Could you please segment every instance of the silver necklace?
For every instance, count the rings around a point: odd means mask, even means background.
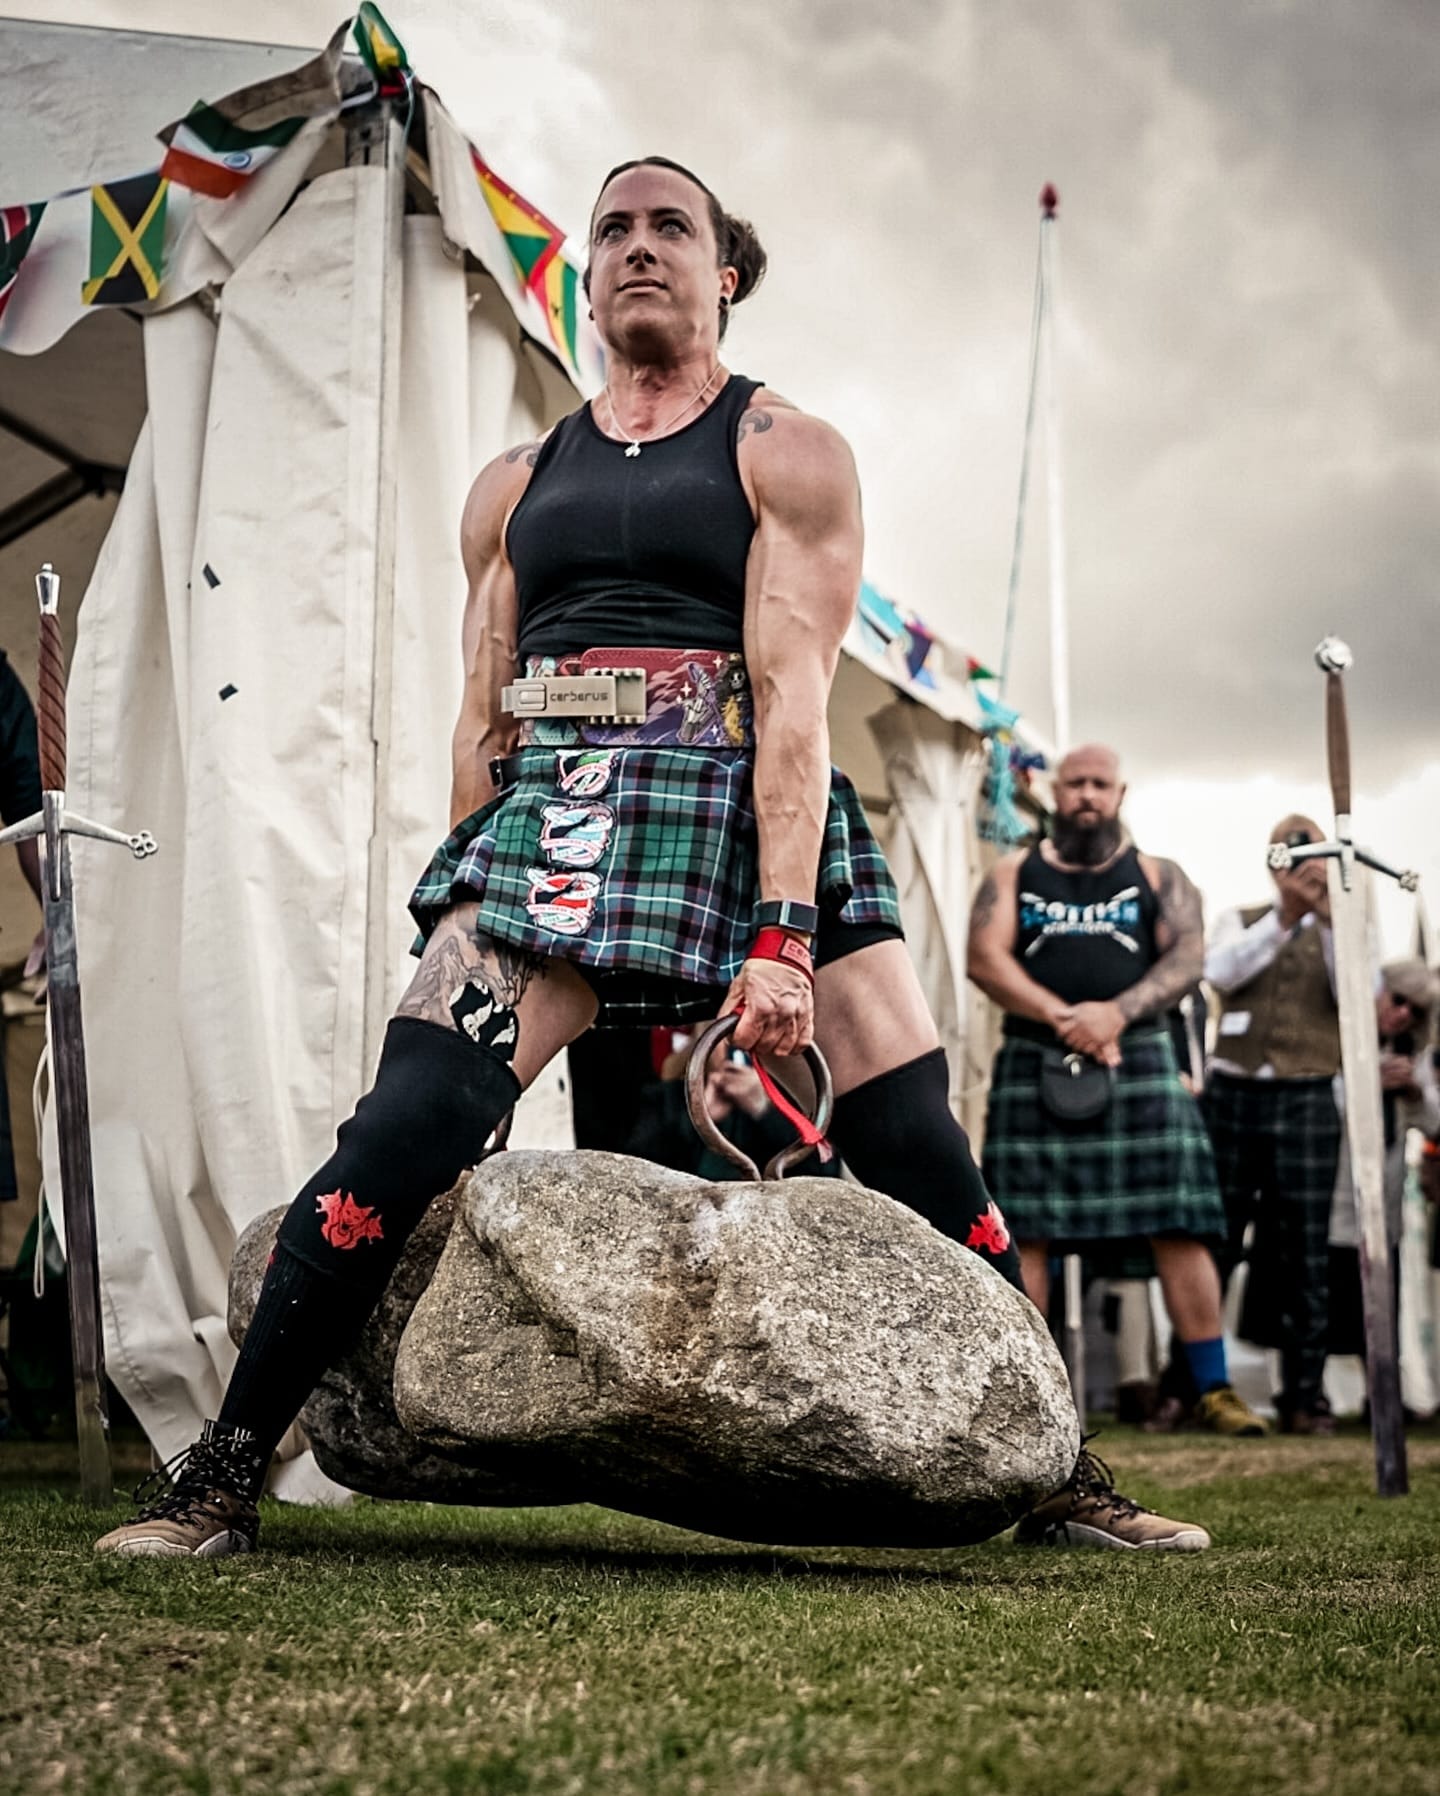
[[[645,440],[650,441],[663,436],[677,424],[693,406],[706,397],[722,370],[722,366],[718,361],[705,384],[690,398],[682,409],[651,433]],[[624,453],[627,458],[636,458],[641,454],[642,446],[641,440],[623,428],[618,419],[611,394],[607,383],[604,391],[612,426],[627,443]]]

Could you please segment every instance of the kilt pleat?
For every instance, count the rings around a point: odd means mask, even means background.
[[[1219,1239],[1225,1234],[1225,1222],[1210,1144],[1197,1104],[1181,1085],[1170,1035],[1160,1030],[1122,1041],[1124,1060],[1117,1072],[1111,1105],[1101,1116],[1082,1123],[1063,1123],[1046,1112],[1040,1099],[1041,1046],[1022,1039],[1006,1039],[997,1055],[989,1094],[982,1173],[1018,1239],[1065,1244],[1172,1235]]]
[[[714,1014],[716,989],[725,990],[738,972],[753,936],[752,912],[759,888],[758,837],[752,797],[753,756],[745,751],[670,747],[530,747],[520,750],[514,782],[503,794],[465,819],[437,851],[412,895],[410,909],[425,938],[448,907],[478,900],[480,928],[521,950],[571,960],[593,978],[607,1021],[680,1020]],[[900,923],[895,885],[851,782],[834,769],[815,897],[828,916],[850,923]]]

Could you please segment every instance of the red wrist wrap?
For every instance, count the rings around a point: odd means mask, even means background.
[[[759,930],[747,954],[747,959],[764,959],[779,962],[803,973],[813,986],[814,980],[813,960],[809,948],[798,938],[777,927],[766,927]]]

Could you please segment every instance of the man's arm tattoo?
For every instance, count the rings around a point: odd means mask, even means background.
[[[973,936],[984,930],[992,921],[999,895],[997,882],[993,872],[986,875],[973,898],[970,921],[970,932]]]
[[[529,467],[535,468],[542,445],[540,441],[534,441],[529,443],[519,445],[506,452],[505,461],[510,464],[516,463],[523,457]]]
[[[1179,867],[1171,861],[1160,861],[1157,893],[1161,917],[1172,934],[1171,944],[1140,980],[1119,995],[1116,1002],[1127,1022],[1168,1010],[1201,980],[1204,964],[1203,906],[1199,891]]]
[[[742,414],[737,429],[737,444],[745,439],[747,433],[761,434],[770,430],[774,421],[770,413],[762,409],[753,408]]]

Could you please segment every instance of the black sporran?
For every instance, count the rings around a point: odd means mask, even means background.
[[[1111,1103],[1115,1079],[1114,1070],[1078,1053],[1063,1049],[1041,1048],[1040,1096],[1043,1107],[1053,1118],[1066,1123],[1086,1122],[1102,1115]]]

